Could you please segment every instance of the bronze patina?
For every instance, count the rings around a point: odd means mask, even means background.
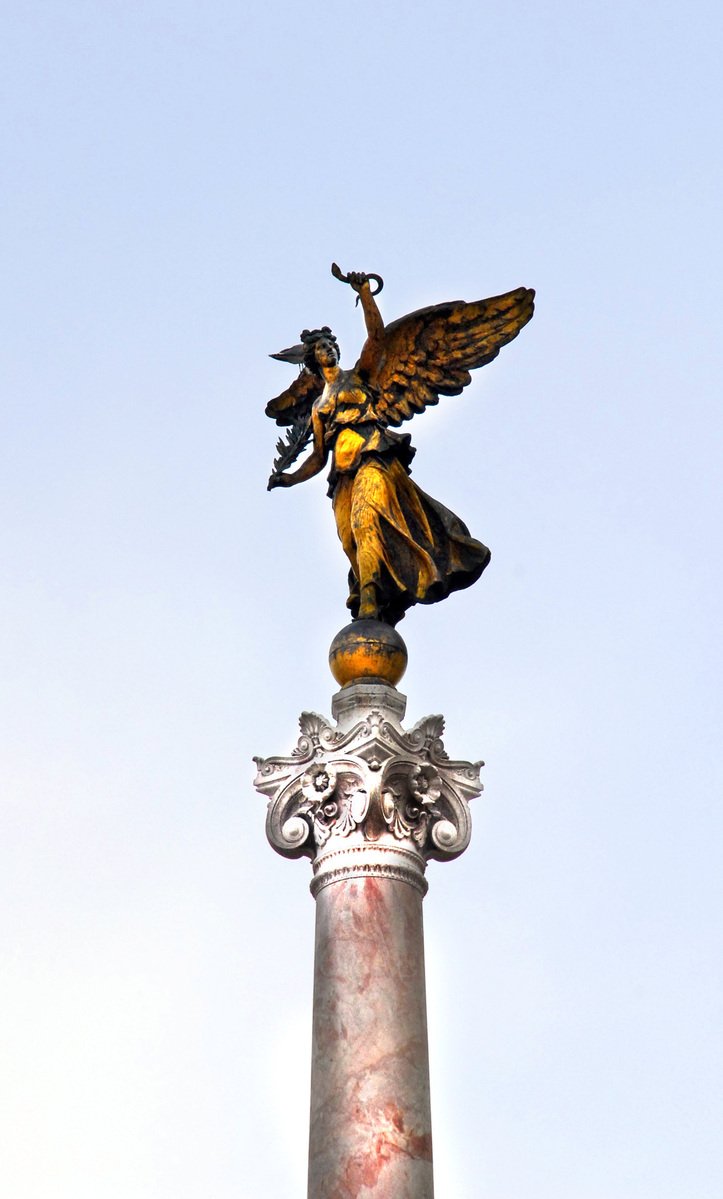
[[[414,450],[409,436],[392,429],[438,401],[441,395],[458,395],[471,381],[470,371],[489,363],[533,316],[534,290],[523,288],[477,302],[452,301],[420,309],[385,326],[374,297],[383,287],[381,276],[356,272],[344,275],[334,263],[331,272],[355,291],[363,309],[368,339],[353,370],[341,370],[338,344],[329,326],[301,332],[301,343],[271,357],[302,366],[300,374],[288,388],[267,405],[266,414],[288,428],[286,440],[279,440],[268,488],[289,487],[315,476],[330,461],[329,488],[339,537],[350,564],[348,606],[356,620],[379,620],[394,627],[413,603],[433,603],[475,582],[487,565],[491,553],[450,510],[421,490],[409,476]],[[286,470],[311,442],[311,451],[297,471]]]

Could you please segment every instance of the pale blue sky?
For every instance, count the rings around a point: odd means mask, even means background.
[[[329,640],[344,622],[345,568],[322,478],[290,492],[264,492],[277,432],[262,411],[291,375],[266,355],[296,340],[301,327],[330,323],[350,364],[362,343],[361,317],[328,265],[381,272],[385,318],[446,298],[475,299],[527,284],[539,292],[536,319],[464,393],[413,423],[415,478],[492,548],[492,564],[476,588],[406,618],[408,718],[444,712],[450,753],[488,761],[471,847],[455,865],[431,865],[426,917],[437,1191],[441,1199],[719,1199],[723,1186],[721,1140],[720,393],[721,25],[719,4],[694,3],[327,4],[29,1],[5,4],[2,46],[2,526],[0,614],[2,1024],[2,1192],[13,1199],[285,1199],[305,1194],[313,917],[306,863],[286,863],[267,847],[250,756],[287,752],[302,708],[330,712]]]

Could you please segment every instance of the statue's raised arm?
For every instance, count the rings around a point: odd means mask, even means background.
[[[385,330],[383,321],[374,297],[382,290],[383,281],[379,275],[354,272],[343,275],[337,264],[333,262],[331,270],[335,278],[350,285],[357,293],[357,305],[361,300],[367,332],[367,338],[356,366],[357,371],[365,377],[379,369],[385,349]],[[377,282],[376,291],[371,290],[371,281]]]
[[[348,606],[355,618],[378,619],[394,625],[414,603],[433,603],[476,581],[489,561],[490,551],[473,537],[460,519],[420,489],[410,478],[410,464],[415,452],[408,436],[390,430],[447,395],[458,395],[471,381],[470,371],[491,361],[533,316],[534,291],[524,288],[478,302],[454,301],[423,308],[385,327],[375,299],[384,284],[379,276],[354,271],[345,276],[334,263],[333,276],[352,287],[362,305],[368,337],[354,370],[340,368],[338,344],[329,327],[303,331],[301,343],[271,356],[303,366],[296,380],[266,407],[266,413],[282,425],[290,426],[286,442],[280,440],[269,487],[294,485],[316,475],[331,457],[329,485],[339,537],[350,563]],[[307,460],[292,474],[285,470],[311,441],[313,446]]]

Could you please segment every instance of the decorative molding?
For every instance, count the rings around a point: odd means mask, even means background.
[[[346,881],[361,877],[377,877],[402,881],[412,886],[424,896],[428,888],[422,869],[411,869],[398,866],[358,861],[320,873],[313,878],[310,887],[314,899],[322,889],[332,883]]]
[[[344,725],[335,727],[319,714],[304,711],[300,718],[300,737],[291,755],[254,759],[257,765],[256,788],[269,799],[266,832],[272,847],[288,858],[310,857],[315,863],[314,893],[335,879],[372,874],[404,878],[426,891],[423,875],[427,859],[450,860],[465,851],[472,833],[468,801],[481,793],[480,770],[483,763],[451,760],[443,747],[444,718],[430,715],[405,732],[398,720],[399,694],[387,684],[375,687],[373,708],[369,706],[368,688],[353,683],[344,689]]]

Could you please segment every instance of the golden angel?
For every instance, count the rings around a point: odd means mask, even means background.
[[[411,605],[433,603],[476,582],[490,560],[490,550],[471,536],[463,521],[421,489],[409,475],[414,452],[410,436],[394,429],[444,396],[460,394],[471,381],[470,371],[490,362],[533,316],[534,290],[523,288],[477,302],[452,301],[420,309],[385,326],[375,299],[384,284],[379,276],[355,271],[344,276],[335,263],[331,273],[354,289],[363,308],[367,337],[358,361],[351,371],[341,369],[338,342],[328,326],[301,332],[301,343],[271,356],[301,366],[301,371],[289,388],[267,404],[266,414],[289,428],[286,441],[280,440],[268,488],[289,487],[315,476],[330,460],[329,487],[338,534],[350,565],[348,606],[354,619],[375,619],[394,626]],[[311,452],[296,471],[285,470],[311,442]]]

